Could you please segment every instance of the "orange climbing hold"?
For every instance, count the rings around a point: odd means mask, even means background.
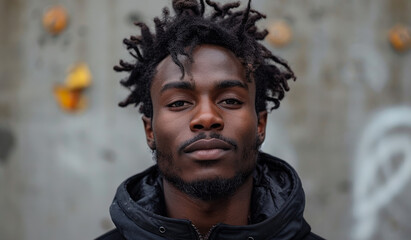
[[[44,13],[43,18],[43,27],[50,33],[54,35],[56,35],[60,33],[67,27],[68,21],[68,15],[66,9],[61,6],[55,6],[51,7]]]

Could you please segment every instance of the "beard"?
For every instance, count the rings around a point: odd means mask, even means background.
[[[256,142],[243,149],[241,159],[239,159],[237,164],[241,165],[253,158],[255,159],[248,167],[238,170],[233,177],[229,178],[216,177],[207,179],[202,179],[190,181],[186,181],[178,175],[176,169],[173,165],[173,155],[168,151],[164,151],[157,149],[153,151],[153,157],[159,166],[159,170],[164,179],[170,183],[180,191],[193,198],[205,201],[213,201],[231,196],[242,186],[253,172],[256,166],[258,153],[261,143],[258,137],[256,137]],[[229,140],[215,134],[211,137],[227,140]],[[163,164],[160,163],[167,162],[166,167],[162,168]],[[235,142],[229,139],[231,144],[235,144]],[[199,136],[195,139],[198,140]]]
[[[248,171],[237,172],[234,177],[230,178],[224,178],[218,177],[210,179],[205,179],[188,182],[181,179],[178,175],[168,174],[163,174],[164,179],[169,182],[179,190],[184,193],[193,198],[199,199],[205,201],[212,201],[228,197],[234,194],[245,181],[250,176],[254,169],[254,168]]]

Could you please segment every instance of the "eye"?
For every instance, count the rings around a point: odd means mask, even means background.
[[[244,102],[242,102],[236,99],[226,99],[220,102],[228,105],[240,105]]]
[[[242,101],[232,98],[228,98],[230,99],[225,99],[220,102],[221,105],[226,108],[233,109],[237,109],[241,107],[243,103]]]
[[[167,105],[167,107],[172,108],[178,108],[176,109],[188,106],[190,103],[186,101],[178,100],[180,101],[175,101]]]

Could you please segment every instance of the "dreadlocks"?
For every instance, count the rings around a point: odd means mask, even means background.
[[[150,92],[151,83],[158,63],[166,57],[170,55],[175,64],[179,66],[183,78],[185,73],[183,64],[179,61],[178,56],[183,55],[193,62],[191,55],[195,47],[201,44],[212,44],[221,46],[231,50],[245,67],[248,81],[255,80],[256,90],[256,111],[260,112],[270,108],[270,110],[278,108],[286,90],[289,92],[288,79],[296,79],[293,72],[285,61],[274,55],[265,47],[256,41],[263,40],[268,33],[267,29],[260,32],[254,24],[266,16],[251,8],[251,0],[243,11],[234,11],[240,6],[240,2],[235,2],[222,5],[210,0],[200,0],[200,3],[196,0],[173,0],[172,5],[176,16],[171,17],[169,9],[164,7],[162,19],[156,17],[154,21],[155,25],[155,35],[150,30],[146,24],[139,22],[134,24],[141,28],[141,36],[132,36],[123,40],[129,52],[136,61],[132,63],[120,60],[119,65],[114,67],[115,72],[125,71],[131,73],[120,83],[131,91],[130,95],[118,105],[124,107],[130,104],[140,105],[139,112],[148,117],[152,117],[152,106]],[[213,8],[213,12],[206,16],[205,11],[206,6]]]

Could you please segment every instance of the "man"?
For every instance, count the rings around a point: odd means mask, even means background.
[[[127,47],[136,59],[135,63],[121,62],[114,70],[131,72],[122,84],[131,90],[131,94],[119,105],[124,107],[130,104],[140,105],[147,143],[152,150],[157,164],[143,172],[128,179],[119,187],[110,211],[116,229],[104,235],[98,239],[304,239],[322,239],[311,232],[303,217],[305,199],[301,183],[295,171],[284,161],[258,151],[265,138],[267,111],[278,107],[285,91],[289,90],[287,80],[296,78],[287,63],[279,59],[257,41],[268,35],[266,31],[258,31],[254,23],[265,16],[250,8],[250,1],[244,11],[233,11],[241,4],[231,3],[222,6],[212,1],[174,0],[173,7],[176,15],[171,17],[167,8],[163,12],[163,19],[155,18],[155,34],[151,33],[145,24],[137,23],[142,32],[141,36],[123,40]],[[204,13],[206,6],[215,10],[208,14]]]

